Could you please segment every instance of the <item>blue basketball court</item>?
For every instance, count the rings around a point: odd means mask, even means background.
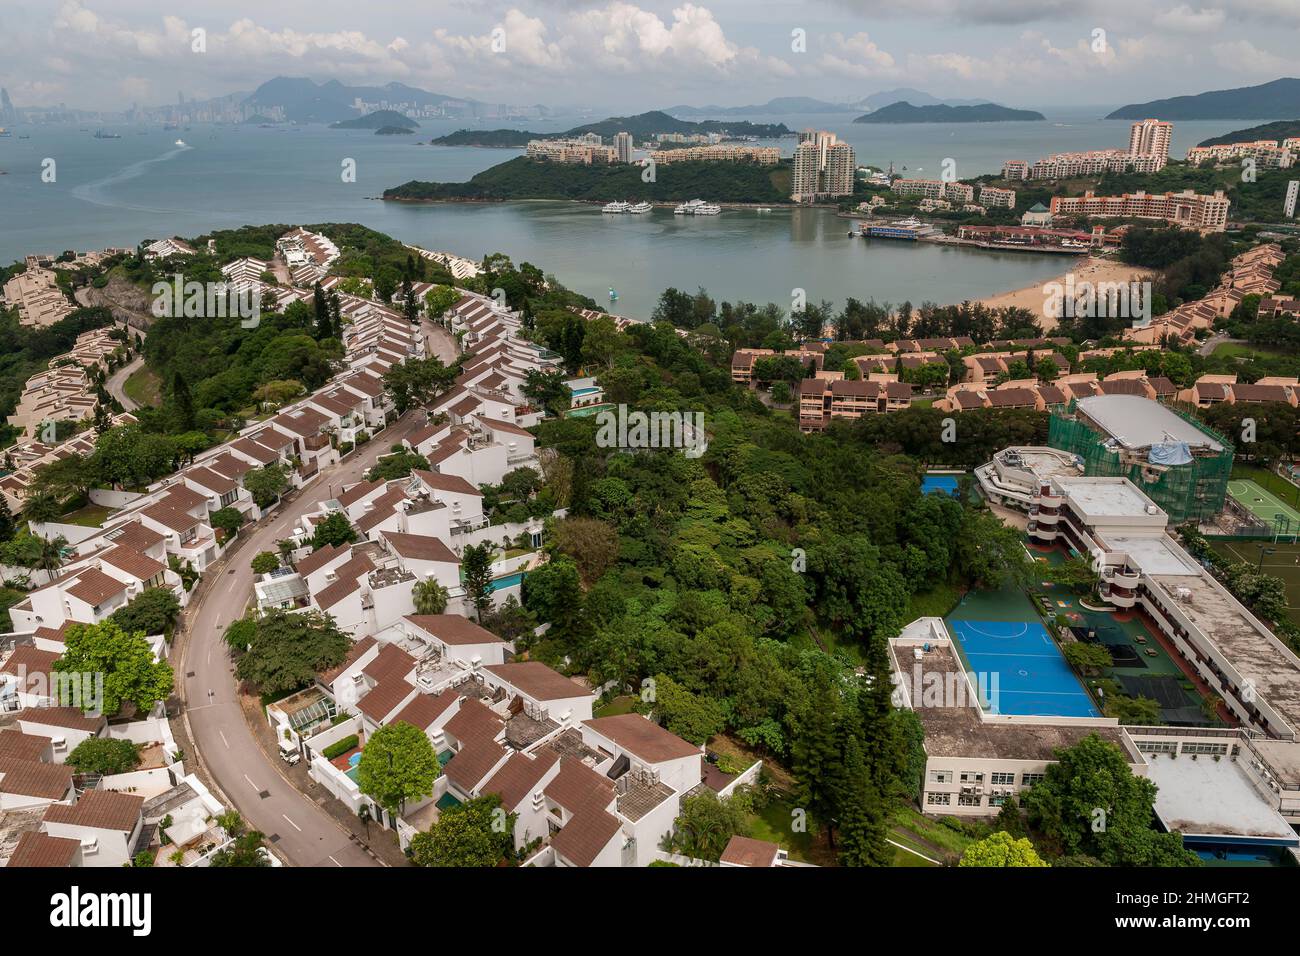
[[[992,706],[989,711],[1002,714],[1039,716],[1092,717],[1101,716],[1052,639],[1040,623],[972,620],[949,620],[947,624],[969,669],[982,676]]]

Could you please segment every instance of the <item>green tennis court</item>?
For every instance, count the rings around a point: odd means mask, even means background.
[[[1236,502],[1252,514],[1268,527],[1288,536],[1293,536],[1300,532],[1300,513],[1285,503],[1275,495],[1253,481],[1246,479],[1235,479],[1228,482],[1228,493]]]
[[[1295,623],[1300,624],[1300,543],[1264,540],[1258,541],[1229,540],[1219,539],[1210,542],[1214,550],[1230,560],[1244,562],[1282,580],[1287,593],[1288,614]]]

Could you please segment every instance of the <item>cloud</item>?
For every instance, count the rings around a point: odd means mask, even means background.
[[[819,68],[836,74],[854,78],[873,78],[898,76],[900,70],[895,58],[872,41],[867,33],[862,32],[849,36],[834,32],[826,40],[827,49],[817,60]]]
[[[1182,4],[1157,14],[1154,18],[1155,25],[1163,28],[1192,33],[1199,33],[1217,30],[1223,25],[1226,15],[1222,9],[1206,8],[1194,10],[1187,4]]]
[[[1247,39],[1214,43],[1210,49],[1216,61],[1226,68],[1241,72],[1274,77],[1281,75],[1295,75],[1296,65],[1294,60],[1273,54],[1257,47]]]

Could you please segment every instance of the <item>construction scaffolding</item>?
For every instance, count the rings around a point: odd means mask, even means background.
[[[1233,447],[1225,437],[1183,412],[1166,406],[1172,412],[1219,444],[1222,450],[1194,449],[1190,463],[1174,465],[1155,464],[1149,458],[1150,448],[1130,449],[1122,447],[1110,436],[1079,420],[1075,415],[1076,403],[1072,400],[1067,407],[1054,409],[1049,424],[1049,446],[1077,455],[1083,461],[1085,475],[1097,477],[1124,477],[1130,480],[1168,514],[1172,525],[1190,521],[1200,524],[1211,520],[1223,510],[1234,457]]]

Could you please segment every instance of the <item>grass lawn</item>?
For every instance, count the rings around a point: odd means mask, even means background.
[[[962,594],[957,587],[946,583],[941,584],[911,596],[905,617],[908,622],[924,616],[944,617],[956,607]]]
[[[6,587],[0,587],[0,626],[6,633],[13,630],[12,622],[8,612],[9,608],[27,598],[26,592]]]
[[[116,513],[118,509],[92,504],[88,504],[64,515],[58,520],[62,523],[88,527],[101,527],[109,517]]]
[[[123,385],[123,391],[131,400],[142,406],[159,406],[161,399],[161,384],[157,375],[145,365],[128,377]]]
[[[596,718],[626,714],[632,712],[637,699],[629,694],[613,698],[609,703],[595,709],[594,714]]]
[[[969,844],[974,842],[974,838],[945,825],[938,820],[927,817],[910,807],[900,807],[891,818],[890,837],[897,842],[914,848],[932,858],[942,859],[947,855],[958,859]]]
[[[808,831],[795,833],[792,826],[795,817],[793,799],[784,798],[773,801],[752,817],[748,834],[751,838],[773,842],[787,850],[791,858],[797,861],[812,863],[819,866],[837,866],[835,855],[828,847],[825,837]]]
[[[1288,608],[1288,615],[1295,624],[1300,624],[1300,544],[1283,541],[1236,541],[1211,539],[1209,543],[1216,553],[1233,561],[1241,561],[1260,568],[1265,573],[1281,579],[1284,583]],[[1266,554],[1256,545],[1261,545],[1274,553]]]
[[[1246,343],[1238,343],[1226,342],[1218,345],[1212,353],[1214,357],[1225,358],[1234,358],[1244,360],[1254,358],[1267,359],[1293,357],[1288,353]]]

